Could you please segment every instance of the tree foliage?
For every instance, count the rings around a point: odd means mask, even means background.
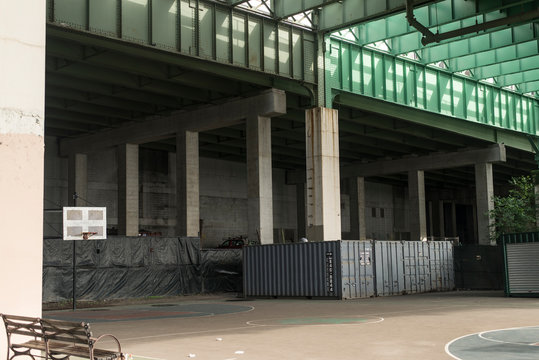
[[[494,196],[494,210],[490,211],[489,215],[494,221],[495,235],[499,236],[503,234],[527,232],[536,230],[535,217],[535,205],[534,184],[531,176],[522,176],[518,177],[513,177],[509,182],[512,187],[509,191],[507,196]]]

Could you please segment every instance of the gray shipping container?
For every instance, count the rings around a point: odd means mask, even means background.
[[[453,259],[453,250],[451,242],[371,241],[330,241],[306,243],[261,245],[245,247],[243,251],[244,281],[244,296],[334,297],[340,299],[360,298],[432,291],[450,290],[454,288]]]
[[[530,243],[509,243],[505,245],[506,257],[506,291],[508,295],[516,295],[539,296],[539,242],[532,242]]]

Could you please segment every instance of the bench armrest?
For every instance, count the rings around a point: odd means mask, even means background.
[[[114,335],[110,334],[104,334],[96,338],[92,338],[93,343],[94,347],[98,342],[104,338],[109,337],[113,339],[116,343],[118,347],[118,352],[120,353],[121,359],[125,359],[124,358],[121,348],[121,345],[119,341]]]

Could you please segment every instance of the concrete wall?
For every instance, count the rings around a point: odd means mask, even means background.
[[[366,204],[365,218],[366,224],[366,235],[368,239],[386,240],[401,239],[403,233],[409,232],[408,204],[406,188],[366,181],[365,182]],[[341,197],[342,234],[344,239],[350,239],[350,230],[351,226],[350,219],[350,196],[347,194],[349,191],[347,182],[343,182],[343,193]]]
[[[0,313],[34,316],[41,316],[42,251],[43,187],[44,101],[45,67],[45,2],[25,0],[16,1],[0,0],[0,204],[0,227],[2,231],[0,239]],[[6,358],[6,340],[4,331],[0,331],[0,358]]]
[[[200,158],[200,217],[203,221],[202,234],[202,246],[207,247],[214,247],[221,243],[223,238],[247,235],[247,185],[245,164],[206,158]],[[175,153],[140,148],[139,154],[140,220],[140,228],[152,232],[159,232],[164,236],[174,236],[176,204],[175,199]],[[117,227],[117,159],[115,150],[111,150],[88,154],[88,206],[107,206],[107,228]],[[71,204],[70,196],[67,192],[67,159],[59,158],[57,139],[52,137],[46,137],[45,164],[45,190],[46,208],[57,208]],[[274,223],[276,241],[280,241],[284,229],[285,237],[289,241],[296,237],[296,209],[295,186],[285,185],[285,171],[274,168],[273,175],[273,201]],[[46,213],[43,230],[45,236],[60,236],[62,229],[62,217],[60,213]],[[81,199],[78,204],[84,206],[85,202]]]

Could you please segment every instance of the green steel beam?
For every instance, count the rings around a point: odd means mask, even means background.
[[[527,135],[519,132],[497,128],[480,123],[462,120],[449,116],[429,112],[402,105],[342,91],[337,91],[334,103],[363,111],[368,111],[404,120],[415,124],[466,136],[489,143],[503,143],[510,147],[529,152],[533,151],[527,139]]]
[[[233,66],[213,61],[209,61],[199,58],[180,54],[180,53],[148,46],[138,46],[129,41],[96,35],[52,24],[47,24],[47,35],[49,39],[60,39],[72,41],[125,54],[137,58],[152,60],[180,67],[189,70],[197,71],[243,82],[268,87],[274,87],[299,95],[308,97],[312,97],[312,85],[305,81],[300,81],[283,77],[269,76],[268,74],[252,69]],[[307,61],[305,67],[311,67],[314,66]]]
[[[93,81],[97,81],[106,84],[120,86],[132,89],[148,91],[149,92],[168,96],[171,94],[181,97],[200,102],[208,102],[211,98],[208,91],[200,89],[196,89],[161,81],[157,81],[151,78],[132,74],[123,73],[113,69],[99,68],[95,66],[89,66],[83,63],[69,63],[57,66],[52,59],[47,58],[47,71],[50,73],[57,73],[70,76],[74,78],[85,79]]]
[[[426,27],[436,31],[444,32],[475,24],[475,20],[480,23],[509,15],[530,9],[536,9],[539,5],[539,0],[518,0],[504,1],[500,0],[484,1],[452,0],[445,0],[414,8],[415,18]],[[359,44],[363,45],[418,32],[415,28],[411,27],[406,20],[404,12],[353,26],[358,29]]]
[[[58,25],[66,30],[80,30],[111,39],[119,40],[134,45],[199,59],[212,60],[219,64],[228,65],[221,74],[226,76],[228,72],[236,73],[238,68],[250,70],[301,82],[315,83],[314,66],[315,36],[313,32],[259,15],[212,1],[204,0],[150,1],[149,0],[123,1],[119,7],[117,1],[61,0],[50,0],[48,17],[49,23]],[[183,59],[185,63],[191,63],[193,59]]]
[[[391,52],[394,54],[405,54],[413,51],[417,52],[422,62],[427,64],[472,54],[478,53],[493,49],[500,48],[533,40],[539,39],[539,24],[535,23],[531,27],[529,23],[495,30],[472,36],[464,36],[452,39],[439,44],[435,44],[423,46],[418,38],[414,39],[410,42],[410,36],[398,39],[398,43],[392,40],[391,45],[392,45]]]
[[[528,82],[521,84],[518,85],[519,88],[521,92],[526,93],[539,92],[539,81],[531,81],[533,82]],[[536,113],[539,112],[539,107],[536,103],[535,109]]]
[[[343,0],[322,7],[318,14],[319,20],[319,24],[318,29],[323,32],[333,31],[346,28],[358,23],[372,19],[381,17],[395,12],[404,11],[405,7],[403,0],[388,0],[384,1],[376,0],[365,0],[360,3],[356,0]],[[426,0],[417,0],[415,4],[419,5],[427,3],[432,1]]]
[[[537,39],[535,40],[513,45],[498,49],[487,50],[481,53],[462,56],[461,57],[448,60],[449,66],[452,71],[461,71],[479,67],[486,66],[502,62],[511,61],[516,60],[520,58],[537,55],[539,51]]]
[[[470,70],[475,78],[479,79],[483,79],[496,77],[513,74],[520,72],[532,70],[537,68],[539,63],[539,55],[533,55],[531,56],[517,59],[510,61],[488,65],[471,69]]]
[[[321,7],[329,5],[333,3],[339,2],[341,0],[296,0],[292,1],[288,0],[274,0],[274,9],[276,18],[281,19],[285,18],[301,13]]]
[[[48,85],[46,91],[46,95],[65,99],[73,100],[86,103],[100,105],[127,110],[134,110],[139,112],[149,114],[154,114],[159,111],[155,106],[134,101],[113,98],[93,93],[73,90],[55,86]]]
[[[331,96],[341,91],[350,92],[404,105],[414,108],[483,124],[539,136],[539,113],[536,109],[538,102],[533,98],[502,89],[497,86],[447,72],[441,69],[423,65],[407,59],[395,57],[389,54],[363,47],[331,38],[326,56],[326,93],[328,97],[327,103],[331,105]]]
[[[160,109],[176,109],[182,106],[182,102],[178,99],[171,96],[153,94],[139,90],[135,90],[124,87],[104,84],[86,79],[82,82],[75,78],[65,75],[50,72],[46,74],[47,90],[49,86],[55,86],[76,91],[84,91],[114,99],[131,100],[140,103],[152,104]]]
[[[123,72],[140,75],[166,82],[177,83],[195,88],[207,89],[209,87],[213,91],[228,95],[238,95],[238,87],[225,80],[192,71],[187,71],[180,68],[168,66],[165,64],[154,61],[143,59],[138,59],[134,61],[129,57],[122,54],[104,50],[97,51],[93,48],[79,45],[73,43],[55,40],[47,44],[47,55],[57,57],[71,61],[84,63]],[[96,51],[89,56],[88,53],[93,50]]]
[[[439,148],[444,148],[449,149],[457,147],[472,147],[477,144],[474,144],[466,138],[431,128],[420,126],[416,126],[410,123],[407,123],[397,119],[382,116],[378,115],[374,116],[356,116],[346,109],[339,109],[339,116],[341,119],[367,125],[373,128],[399,133],[408,137],[427,139],[435,141],[439,144]]]
[[[518,72],[513,74],[496,77],[496,81],[497,85],[501,86],[505,86],[517,84],[520,84],[539,81],[539,68],[536,69],[525,71]]]
[[[227,3],[231,6],[236,6],[249,1],[250,0],[227,0]]]

